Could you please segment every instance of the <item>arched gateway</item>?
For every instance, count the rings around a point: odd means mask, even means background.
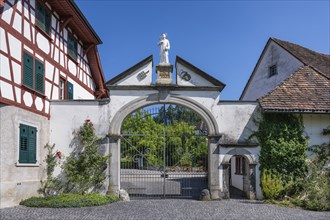
[[[197,114],[203,121],[207,129],[207,134],[206,136],[208,148],[207,160],[208,182],[207,188],[210,190],[211,198],[216,200],[229,194],[224,189],[229,187],[223,177],[225,172],[222,172],[221,158],[223,158],[220,151],[221,144],[226,135],[219,131],[222,129],[219,119],[227,112],[222,112],[219,102],[220,93],[225,86],[223,83],[212,77],[181,58],[177,57],[175,62],[176,72],[176,83],[173,83],[172,76],[173,65],[169,64],[160,64],[156,66],[157,80],[154,84],[152,78],[153,60],[151,55],[134,66],[107,82],[106,86],[109,90],[110,94],[110,101],[109,105],[110,119],[109,130],[108,135],[110,140],[109,145],[110,152],[112,155],[110,163],[110,175],[109,190],[116,191],[125,187],[121,185],[121,166],[121,148],[123,135],[121,132],[123,124],[126,118],[134,112],[144,107],[152,105],[171,104],[183,106]],[[139,161],[140,167],[143,160]],[[161,174],[164,179],[166,174]]]

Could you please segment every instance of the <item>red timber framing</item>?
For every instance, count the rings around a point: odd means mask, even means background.
[[[36,25],[34,14],[36,14],[35,5],[31,5],[29,0],[0,0],[0,17],[1,45],[0,56],[3,58],[2,62],[8,62],[8,72],[0,74],[0,81],[2,89],[0,89],[0,102],[5,104],[14,105],[47,117],[49,118],[49,101],[53,99],[59,99],[59,82],[60,78],[73,82],[81,87],[88,93],[97,98],[102,98],[107,97],[107,93],[104,87],[104,78],[97,50],[97,45],[102,43],[79,10],[76,5],[69,0],[46,1],[38,0],[34,1],[43,5],[51,16],[50,33],[49,35]],[[44,94],[41,94],[23,85],[23,56],[24,52],[29,54],[44,65]],[[77,56],[77,60],[73,60],[67,53],[67,35],[72,35],[78,45]],[[45,45],[47,49],[44,49],[41,45],[40,40]],[[29,97],[29,102],[27,105],[25,96]],[[21,53],[21,57],[16,55]],[[60,4],[64,5],[61,9]],[[14,50],[22,50],[19,52]]]

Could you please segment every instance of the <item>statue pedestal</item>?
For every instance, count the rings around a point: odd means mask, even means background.
[[[173,83],[172,78],[173,65],[165,63],[163,64],[161,63],[157,65],[156,68],[157,77],[156,84],[171,84]]]

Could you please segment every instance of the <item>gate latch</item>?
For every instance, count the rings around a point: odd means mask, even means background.
[[[166,177],[164,178],[168,178],[168,174],[166,173],[162,173],[160,177],[162,178]]]

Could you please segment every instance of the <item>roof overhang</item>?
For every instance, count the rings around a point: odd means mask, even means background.
[[[60,17],[63,23],[63,19],[66,18],[71,17],[71,19],[68,25],[67,25],[79,38],[83,43],[87,45],[89,44],[93,44],[97,45],[102,43],[101,39],[99,37],[94,30],[81,11],[73,0],[44,0],[44,2],[46,2],[50,4],[54,10]]]

